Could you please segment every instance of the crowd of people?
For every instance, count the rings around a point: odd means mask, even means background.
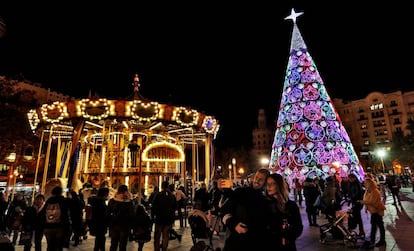
[[[296,239],[302,234],[303,224],[300,213],[303,200],[308,221],[309,227],[319,226],[317,220],[321,210],[327,217],[340,210],[344,201],[352,206],[353,220],[347,224],[350,230],[359,229],[358,237],[365,238],[365,230],[360,211],[365,207],[370,214],[371,229],[369,238],[366,244],[367,248],[385,246],[385,230],[382,218],[386,209],[384,204],[387,194],[393,195],[393,205],[401,205],[399,190],[404,185],[398,175],[377,175],[367,174],[364,180],[360,180],[352,173],[339,179],[334,175],[326,177],[307,177],[303,180],[295,179],[293,189],[285,177],[277,173],[270,173],[268,169],[262,168],[257,171],[250,181],[243,184],[233,184],[223,177],[215,177],[209,186],[202,182],[195,191],[192,199],[183,186],[177,187],[168,181],[163,181],[160,190],[156,187],[148,199],[141,196],[134,198],[126,185],[121,185],[110,199],[110,188],[102,186],[91,196],[85,199],[81,191],[77,192],[69,190],[65,196],[61,186],[53,187],[50,198],[38,193],[30,206],[22,193],[18,193],[10,203],[0,191],[0,231],[8,233],[14,245],[24,245],[24,251],[29,251],[33,246],[36,251],[42,251],[42,240],[45,236],[48,251],[60,250],[81,244],[87,234],[95,236],[94,251],[105,251],[106,239],[110,238],[110,251],[126,251],[129,240],[138,242],[138,251],[142,251],[145,243],[153,239],[155,251],[167,251],[170,240],[176,239],[181,242],[181,236],[174,228],[174,223],[177,218],[181,229],[185,226],[187,202],[190,201],[193,209],[204,212],[216,220],[213,230],[216,232],[225,231],[226,235],[223,251],[242,250],[296,250]],[[52,204],[59,204],[58,220],[54,219],[56,213]],[[379,229],[379,241],[375,240]]]
[[[43,194],[38,194],[30,206],[22,193],[16,193],[13,200],[9,203],[4,194],[0,191],[0,232],[9,236],[13,245],[24,245],[24,251],[29,251],[34,246],[35,251],[42,251],[42,240],[46,238],[46,246],[43,250],[54,251],[61,251],[65,248],[75,247],[81,244],[88,234],[95,237],[93,251],[106,251],[106,238],[110,238],[109,250],[127,251],[128,242],[133,241],[138,242],[138,251],[142,251],[145,243],[151,240],[152,231],[154,234],[154,250],[167,250],[169,240],[173,235],[181,242],[181,236],[172,228],[176,215],[176,211],[187,197],[180,187],[179,192],[172,191],[169,183],[165,180],[162,184],[162,191],[155,190],[151,197],[146,200],[139,197],[134,198],[127,185],[120,185],[114,195],[110,196],[111,189],[105,186],[98,188],[89,198],[84,198],[82,191],[76,192],[70,189],[65,195],[63,187],[57,186],[52,189],[50,197],[46,198]]]
[[[348,232],[358,232],[356,238],[365,239],[364,245],[367,249],[386,246],[383,218],[386,208],[385,203],[387,194],[391,195],[395,206],[401,206],[400,193],[400,188],[405,186],[402,175],[386,174],[375,175],[368,172],[362,179],[353,172],[341,177],[337,174],[322,177],[314,176],[307,176],[304,180],[296,179],[289,183],[288,178],[278,174],[266,174],[266,170],[259,170],[254,177],[250,187],[234,187],[226,194],[227,200],[225,205],[218,203],[223,215],[223,220],[228,232],[225,242],[224,251],[233,250],[252,250],[262,248],[268,250],[296,250],[295,240],[302,234],[303,224],[300,217],[299,208],[303,207],[302,203],[304,199],[309,227],[321,227],[317,222],[318,215],[324,214],[329,221],[335,220],[338,212],[342,212],[344,203],[351,208],[352,216],[347,223]],[[363,208],[370,214],[370,235],[365,238],[365,231],[361,212]],[[292,184],[290,188],[287,184]]]
[[[386,204],[387,195],[391,195],[393,199],[392,205],[401,207],[400,192],[401,187],[407,187],[406,175],[384,174],[378,174],[366,173],[364,180],[360,180],[355,173],[351,173],[346,176],[341,177],[334,175],[328,177],[322,180],[318,177],[310,178],[306,178],[302,185],[305,199],[306,211],[310,226],[318,226],[316,219],[319,212],[323,212],[328,220],[334,220],[337,212],[342,209],[343,204],[347,203],[351,208],[351,216],[348,220],[348,232],[355,231],[358,229],[357,238],[361,239],[365,239],[365,231],[363,221],[361,216],[361,212],[364,207],[370,215],[370,225],[371,223],[370,235],[365,242],[363,246],[368,249],[376,247],[381,247],[386,245],[385,236],[385,231],[383,219]],[[377,241],[377,233],[379,229],[379,240]],[[324,185],[320,186],[320,181],[323,181]],[[414,177],[411,183],[414,183]]]

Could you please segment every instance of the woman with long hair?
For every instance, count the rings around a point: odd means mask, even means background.
[[[369,248],[385,246],[386,245],[385,236],[385,229],[383,220],[384,212],[386,208],[384,204],[381,199],[381,194],[378,188],[377,184],[373,179],[369,178],[365,178],[364,185],[366,189],[362,200],[357,201],[364,205],[369,212],[371,216],[370,222],[371,226],[370,243],[364,244],[369,246]],[[379,227],[380,239],[376,244],[375,242],[376,232]]]
[[[267,179],[266,188],[266,192],[269,208],[269,219],[267,229],[268,238],[265,238],[269,241],[267,244],[269,250],[296,251],[296,240],[302,233],[303,229],[303,225],[298,205],[293,200],[289,199],[289,189],[286,181],[279,173],[272,173]]]

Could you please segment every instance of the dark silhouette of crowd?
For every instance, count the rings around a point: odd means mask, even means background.
[[[349,231],[358,230],[358,237],[365,238],[365,231],[361,211],[365,207],[371,214],[371,231],[368,247],[385,245],[384,232],[382,217],[386,206],[382,207],[385,196],[393,195],[393,206],[401,206],[400,189],[405,186],[402,175],[367,174],[367,179],[361,181],[355,173],[350,173],[344,178],[335,174],[327,176],[311,176],[295,180],[294,187],[289,187],[288,178],[278,173],[271,174],[268,169],[258,169],[248,182],[239,183],[230,181],[225,177],[218,175],[208,183],[200,182],[195,189],[193,199],[183,185],[172,183],[167,180],[162,182],[160,188],[154,185],[154,191],[147,197],[142,195],[134,198],[127,185],[122,184],[111,194],[111,188],[104,184],[85,199],[83,193],[86,187],[77,192],[71,189],[66,194],[61,186],[54,187],[51,191],[51,196],[47,198],[42,194],[36,194],[33,203],[28,203],[23,194],[18,191],[10,202],[0,190],[0,231],[9,234],[12,245],[24,245],[24,251],[30,251],[33,246],[36,251],[42,251],[42,239],[46,238],[47,251],[60,251],[71,246],[81,245],[88,235],[94,236],[94,251],[104,251],[107,238],[110,238],[109,251],[126,251],[129,242],[134,241],[138,242],[138,251],[142,251],[145,244],[152,240],[155,251],[166,251],[171,240],[181,241],[182,236],[175,228],[186,228],[186,220],[191,210],[203,213],[213,233],[226,232],[223,251],[266,250],[296,250],[296,240],[302,234],[303,226],[299,210],[304,204],[309,226],[319,227],[317,220],[320,213],[325,214],[328,220],[334,219],[337,211],[342,210],[342,201],[352,207],[352,216],[347,225]],[[58,204],[59,220],[53,221],[55,210],[53,204]],[[380,239],[375,243],[376,233],[379,228]],[[384,193],[379,192],[383,185],[386,189]],[[176,219],[180,223],[175,225]]]

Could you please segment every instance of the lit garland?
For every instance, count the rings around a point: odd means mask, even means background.
[[[111,115],[115,115],[115,109],[113,103],[105,99],[92,100],[86,99],[82,99],[77,107],[78,113],[80,113],[82,117],[87,118],[92,120],[96,119],[99,120],[105,118],[106,118]]]
[[[159,116],[160,111],[160,107],[158,103],[156,102],[151,102],[145,103],[140,100],[134,100],[133,102],[132,100],[132,105],[128,106],[126,105],[128,113],[130,111],[132,118],[136,119],[139,121],[151,121],[156,120]]]
[[[360,164],[349,137],[338,115],[326,90],[324,83],[296,25],[295,20],[297,16],[293,16],[294,20],[291,48],[282,94],[269,167],[275,171],[283,173],[287,176],[292,175],[292,170],[297,170],[304,174],[311,172],[314,176],[314,168],[319,168],[325,176],[337,173],[344,177],[350,172],[356,174],[361,181],[364,176],[364,172]]]
[[[185,154],[180,146],[166,141],[163,141],[159,142],[155,142],[147,145],[147,147],[143,150],[142,155],[142,160],[144,161],[159,162],[184,162],[185,158]],[[161,154],[160,151],[158,151],[155,155],[154,153],[155,159],[151,154],[153,150],[157,151],[157,150],[161,150]],[[170,150],[171,152],[167,151]]]
[[[179,125],[189,127],[196,125],[198,123],[199,117],[198,112],[195,110],[190,110],[184,107],[176,107],[173,112],[172,120],[177,122]]]
[[[60,121],[67,117],[68,117],[67,108],[65,103],[56,101],[51,104],[46,104],[42,105],[41,110],[42,120],[47,122],[50,123],[55,123]]]
[[[40,122],[39,116],[38,115],[35,109],[31,109],[27,114],[31,130],[34,131],[37,127]]]
[[[142,123],[160,120],[174,121],[179,125],[185,127],[197,126],[199,122],[200,118],[204,118],[203,123],[199,126],[208,133],[216,135],[220,127],[217,120],[212,117],[200,113],[196,110],[184,107],[178,107],[161,104],[157,102],[143,102],[140,100],[126,101],[99,99],[99,100],[82,99],[77,101],[60,102],[56,102],[51,105],[47,104],[43,104],[39,110],[31,110],[27,115],[31,128],[34,132],[39,127],[40,122],[54,123],[78,117],[82,117],[88,120],[86,123],[92,123],[91,120],[99,120],[111,117],[130,118],[129,123],[138,125]]]
[[[217,121],[213,117],[209,116],[206,116],[203,121],[203,123],[202,125],[204,129],[207,133],[214,134],[214,136],[217,132],[219,128]]]

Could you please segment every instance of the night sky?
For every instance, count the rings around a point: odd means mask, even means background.
[[[99,2],[94,5],[74,1],[40,4],[0,1],[0,16],[6,25],[6,32],[0,39],[0,74],[13,78],[23,78],[60,92],[80,98],[88,97],[89,92],[108,98],[125,98],[132,95],[132,83],[135,72],[139,74],[141,81],[140,95],[159,102],[188,106],[216,117],[222,125],[216,140],[217,146],[250,146],[251,131],[257,123],[258,109],[263,108],[267,111],[269,123],[273,124],[277,114],[289,53],[292,23],[284,18],[289,15],[292,7],[298,12],[305,12],[298,18],[297,23],[310,53],[314,60],[331,98],[355,99],[365,97],[369,92],[376,91],[414,90],[410,67],[413,58],[412,12],[408,1],[395,1],[384,3],[372,1],[375,5],[352,0],[348,1],[332,1],[315,5],[306,1],[284,1],[265,4],[255,2],[218,4],[170,1],[166,4],[158,3],[154,6]]]

